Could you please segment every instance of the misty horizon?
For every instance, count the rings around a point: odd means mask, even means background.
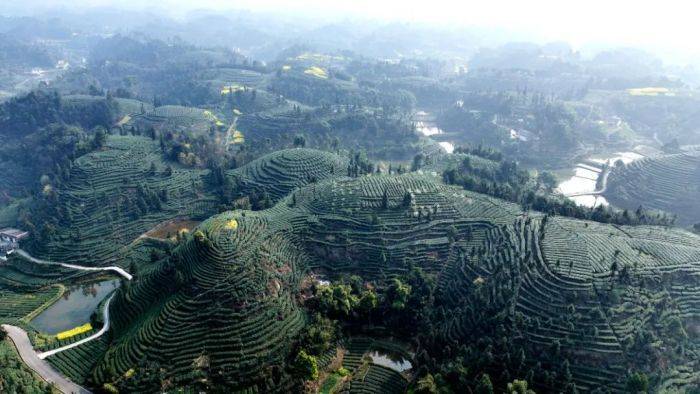
[[[170,0],[154,3],[138,1],[87,0],[77,1],[53,1],[33,0],[28,3],[10,0],[0,6],[0,13],[29,16],[60,17],[62,12],[97,14],[115,10],[137,13],[144,12],[157,17],[182,21],[207,15],[236,18],[241,15],[267,15],[310,30],[331,24],[370,25],[402,24],[416,28],[456,31],[476,31],[483,35],[497,37],[498,42],[535,42],[541,44],[553,42],[566,42],[576,51],[591,56],[601,50],[622,47],[640,48],[660,57],[667,64],[700,65],[700,48],[693,38],[700,35],[700,28],[692,18],[694,8],[682,2],[670,1],[660,8],[658,3],[625,1],[621,2],[594,1],[576,6],[569,3],[542,0],[528,3],[505,1],[456,5],[440,0],[428,3],[416,1],[403,2],[389,1],[381,2],[363,1],[348,3],[329,1],[306,0],[290,3],[278,0],[232,2],[221,0],[204,0],[194,4],[185,0]]]

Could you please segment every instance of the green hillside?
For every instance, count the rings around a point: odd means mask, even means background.
[[[516,205],[442,184],[435,176],[414,174],[374,175],[357,178],[335,177],[294,190],[274,207],[263,211],[231,211],[216,215],[202,223],[175,248],[172,258],[161,261],[153,271],[120,290],[112,306],[114,342],[93,375],[96,383],[112,382],[133,368],[137,377],[123,385],[144,390],[162,384],[202,388],[224,386],[237,390],[286,391],[295,380],[288,367],[294,344],[308,321],[299,300],[303,280],[310,271],[327,273],[333,281],[343,274],[356,274],[382,288],[391,278],[398,278],[417,266],[436,279],[437,287],[432,306],[416,317],[418,325],[432,334],[418,332],[415,362],[428,366],[433,373],[449,375],[456,362],[463,362],[507,380],[526,378],[537,389],[547,391],[609,389],[620,392],[632,370],[648,373],[654,384],[686,388],[698,383],[698,366],[696,333],[700,251],[700,238],[684,231],[645,226],[623,227],[522,212]],[[396,382],[373,366],[348,387],[352,393],[365,382]],[[277,167],[279,180],[285,179],[284,169],[299,167],[292,160]],[[154,370],[163,370],[158,382],[151,377]]]
[[[210,170],[191,168],[164,160],[158,142],[147,137],[131,136],[110,136],[104,149],[78,158],[72,166],[67,183],[51,186],[51,192],[43,195],[22,224],[37,234],[30,246],[35,254],[49,260],[97,266],[114,262],[127,266],[130,259],[120,259],[123,253],[143,235],[159,224],[174,219],[202,220],[218,212],[225,203],[216,190],[210,175]],[[268,194],[272,203],[295,188],[332,175],[345,173],[348,161],[330,153],[303,149],[276,152],[242,167],[228,172],[227,177],[233,189],[230,197],[247,196],[255,192]]]
[[[697,203],[700,199],[700,151],[692,151],[682,153],[670,154],[652,158],[645,158],[623,166],[618,166],[613,169],[609,177],[605,197],[614,205],[628,209],[633,210],[641,206],[645,208],[665,211],[677,215],[677,223],[683,225],[690,225],[700,222],[700,209]]]
[[[270,12],[216,9],[184,0],[176,13],[106,1],[98,8],[72,3],[30,16],[40,0],[0,6],[0,321],[25,331],[35,352],[64,377],[94,393],[523,394],[700,393],[700,70],[690,57],[655,48],[616,48],[604,43],[577,48],[565,41],[534,43],[515,28],[459,26],[460,6],[426,4],[445,15],[416,15],[412,24],[389,5],[353,12],[354,18],[329,18],[295,3]],[[0,393],[34,393],[61,390],[38,382],[57,380],[28,359],[26,368],[0,331]],[[645,156],[628,164],[601,165],[609,158],[635,153]],[[616,9],[618,26],[633,23]],[[520,30],[538,22],[531,17],[519,22]]]

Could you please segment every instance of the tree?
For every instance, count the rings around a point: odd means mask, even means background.
[[[95,130],[93,140],[93,148],[96,149],[100,149],[105,145],[107,137],[107,134],[104,128],[100,126],[99,126],[95,128]]]
[[[311,323],[307,328],[304,335],[304,346],[308,348],[311,353],[315,355],[319,355],[331,348],[336,338],[337,326],[336,321],[327,318],[318,313],[315,314]]]
[[[411,170],[412,171],[416,171],[420,169],[424,164],[425,159],[425,155],[421,153],[420,153],[416,155],[415,155],[412,163]]]
[[[534,390],[528,389],[528,382],[525,380],[520,380],[516,379],[512,382],[507,384],[507,393],[514,394],[535,394]]]
[[[546,171],[539,172],[538,179],[537,178],[538,183],[544,187],[546,191],[550,192],[556,187],[557,183],[556,177],[550,172]]]
[[[348,316],[357,305],[358,301],[356,296],[352,294],[351,286],[343,284],[336,284],[338,285],[324,286],[319,289],[317,294],[317,298],[320,310],[326,314]]]
[[[434,377],[429,373],[419,380],[416,385],[415,394],[435,394],[438,392]]]
[[[484,373],[479,380],[474,390],[475,394],[493,394],[494,392],[493,385],[490,378],[489,374]]]
[[[640,372],[636,372],[629,376],[626,384],[626,388],[629,393],[644,393],[648,392],[649,383],[648,378],[644,373]]]
[[[2,341],[6,339],[7,335],[7,333],[3,327],[0,327],[0,341]]]
[[[295,147],[299,147],[304,148],[306,145],[306,139],[303,135],[299,134],[300,135],[295,136],[294,141],[294,143],[293,141]]]
[[[391,283],[387,290],[386,295],[386,299],[391,308],[397,310],[402,310],[406,307],[409,297],[411,293],[411,287],[408,285],[403,283],[400,279],[394,278]]]
[[[358,308],[361,314],[368,315],[377,307],[378,303],[378,298],[376,294],[373,290],[366,290],[361,296],[359,301]]]
[[[413,201],[413,195],[408,191],[407,190],[404,194],[403,201],[403,206],[408,208],[409,207],[412,205]]]
[[[435,286],[434,280],[430,277],[418,266],[413,266],[410,271],[406,280],[407,280],[409,291],[408,303],[412,310],[418,310],[423,308],[430,304],[432,293]]]
[[[293,366],[296,376],[304,380],[316,380],[319,376],[318,365],[316,357],[309,355],[304,349],[300,350],[295,359]]]
[[[132,261],[129,266],[129,273],[133,276],[135,277],[138,276],[138,268],[137,264],[133,261]]]

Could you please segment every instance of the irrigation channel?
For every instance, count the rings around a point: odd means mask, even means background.
[[[37,353],[33,348],[26,331],[19,327],[8,325],[2,325],[14,343],[24,363],[33,370],[46,381],[54,384],[62,393],[75,393],[86,394],[90,391],[72,382],[51,366],[45,359],[50,356],[81,345],[99,338],[109,330],[110,325],[109,308],[114,295],[113,293],[105,303],[102,311],[104,324],[98,332],[88,337],[62,347],[41,353]],[[16,253],[29,261],[43,265],[57,265],[68,268],[86,271],[103,271],[116,273],[128,280],[132,280],[133,276],[121,268],[113,266],[107,267],[88,267],[70,264],[47,261],[35,258],[19,248]]]

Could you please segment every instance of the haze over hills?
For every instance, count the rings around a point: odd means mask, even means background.
[[[697,393],[700,382],[700,222],[697,197],[699,128],[698,75],[692,64],[642,47],[549,40],[545,32],[571,16],[514,34],[539,20],[536,4],[508,7],[499,18],[522,12],[512,25],[462,24],[445,14],[442,24],[428,23],[450,8],[436,6],[421,19],[413,2],[394,12],[384,3],[361,15],[325,4],[316,11],[259,6],[258,12],[230,10],[221,3],[174,4],[166,11],[142,3],[98,8],[34,1],[35,9],[12,1],[0,5],[0,329],[0,392],[107,392],[492,393],[496,392]],[[473,15],[486,15],[495,5],[474,6]],[[639,29],[639,21],[627,21],[630,30]],[[576,24],[561,34],[576,34]]]

